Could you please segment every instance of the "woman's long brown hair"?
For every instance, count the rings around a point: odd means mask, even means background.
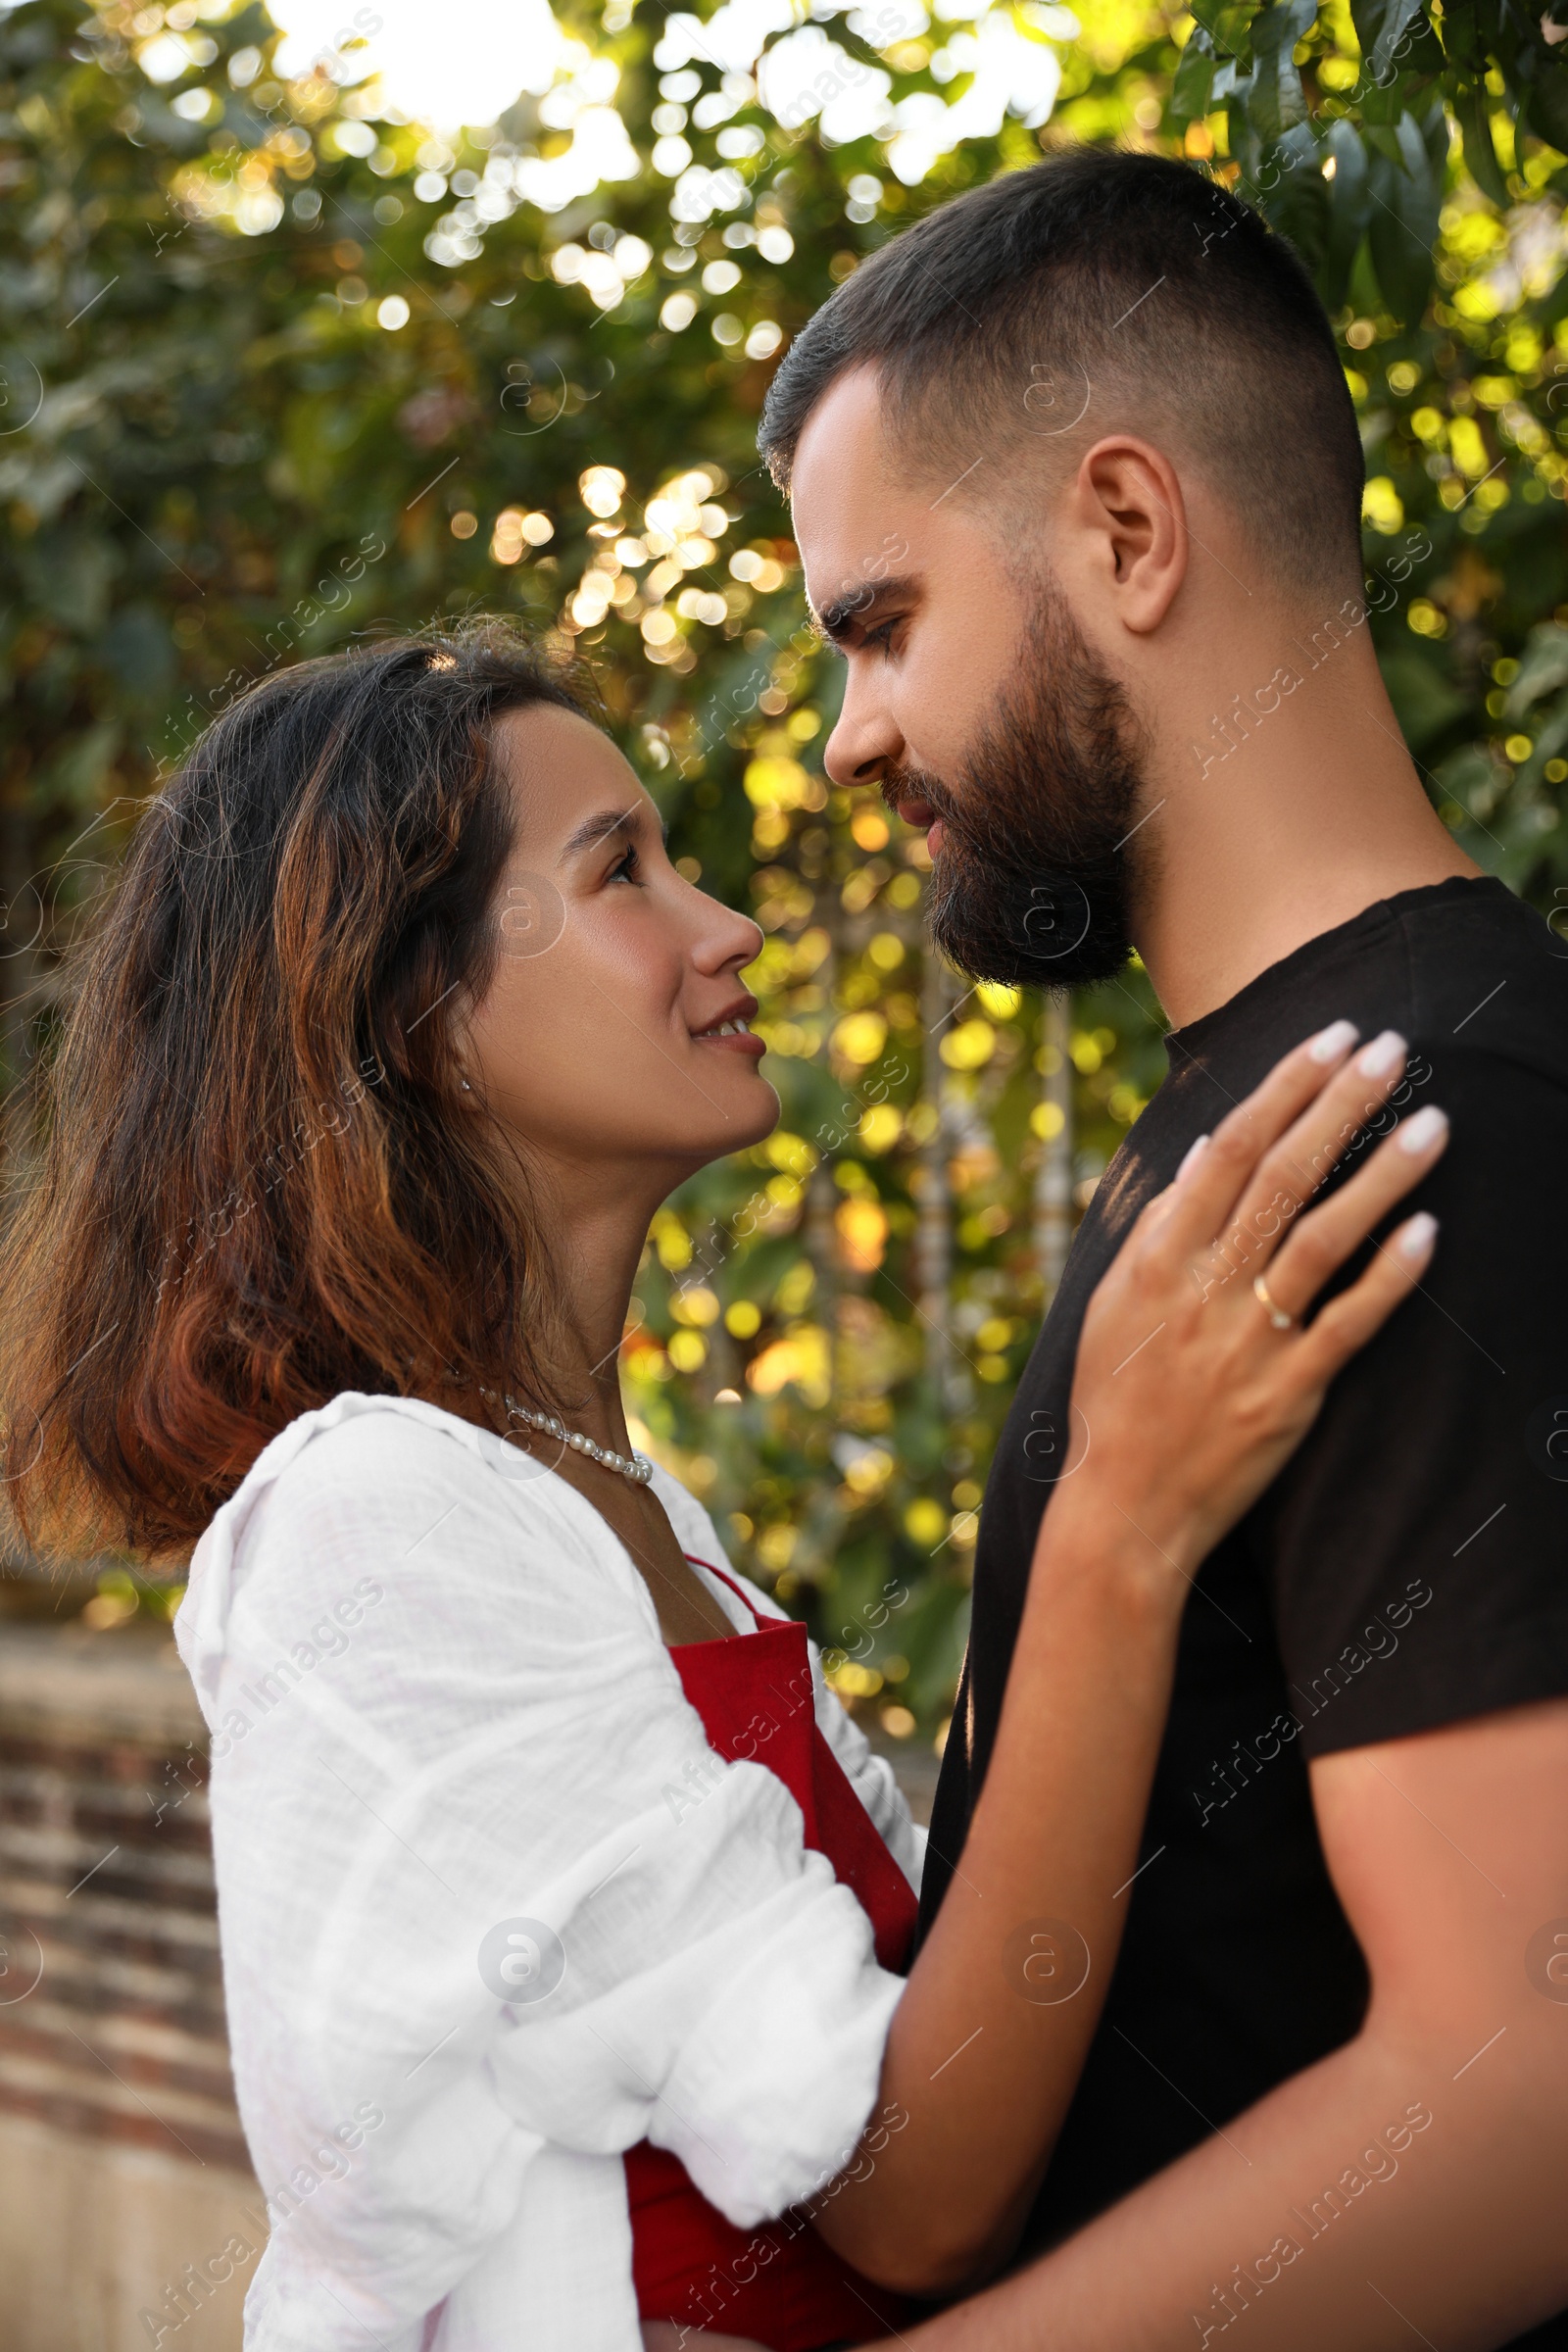
[[[12,1208],[0,1253],[0,1488],[25,1543],[60,1555],[116,1544],[153,1559],[183,1555],[268,1441],[298,1415],[349,1390],[423,1396],[479,1419],[482,1392],[542,1399],[533,1358],[544,1298],[539,1249],[516,1181],[501,1182],[476,1119],[461,1110],[453,1023],[485,991],[497,948],[492,906],[514,836],[510,788],[490,747],[495,717],[537,703],[580,707],[526,644],[499,623],[308,662],[258,687],[218,718],[141,819],[115,886],[68,961],[69,1006],[58,1050],[13,1113]]]

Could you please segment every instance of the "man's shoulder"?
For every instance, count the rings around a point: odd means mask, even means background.
[[[1465,1102],[1505,1103],[1552,1121],[1558,1102],[1568,1118],[1568,896],[1557,927],[1494,877],[1474,877],[1417,888],[1373,903],[1349,921],[1307,941],[1211,1013],[1166,1038],[1171,1072],[1138,1126],[1149,1126],[1147,1156],[1168,1174],[1164,1161],[1260,1082],[1281,1055],[1331,1019],[1349,1018],[1366,1038],[1393,1028],[1409,1042],[1411,1083],[1457,1114]]]
[[[1468,1075],[1481,1081],[1505,1079],[1506,1073],[1529,1074],[1568,1092],[1568,900],[1560,935],[1547,919],[1498,884],[1475,887],[1472,896],[1435,897],[1433,903],[1408,905],[1399,914],[1400,944],[1407,965],[1411,1036],[1435,1058],[1457,1065],[1462,1060]]]

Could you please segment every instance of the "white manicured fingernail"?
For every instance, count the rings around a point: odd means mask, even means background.
[[[1429,1104],[1400,1125],[1399,1146],[1403,1152],[1413,1156],[1430,1150],[1447,1133],[1449,1124],[1447,1116],[1441,1108]]]
[[[1359,1055],[1356,1065],[1358,1072],[1368,1077],[1377,1078],[1390,1073],[1403,1059],[1406,1050],[1406,1040],[1398,1033],[1391,1029],[1383,1032]]]
[[[1420,1212],[1409,1221],[1399,1236],[1397,1247],[1400,1254],[1409,1260],[1417,1260],[1426,1254],[1438,1231],[1438,1220],[1427,1212]]]
[[[1186,1153],[1178,1169],[1175,1180],[1178,1184],[1189,1172],[1202,1155],[1210,1140],[1206,1133],[1197,1138]]]
[[[1319,1064],[1328,1064],[1347,1053],[1355,1042],[1359,1032],[1352,1022],[1343,1019],[1335,1022],[1316,1036],[1309,1049],[1309,1057]]]

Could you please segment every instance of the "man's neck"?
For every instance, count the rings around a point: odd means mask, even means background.
[[[1133,937],[1172,1024],[1182,1027],[1226,1002],[1267,967],[1384,898],[1481,870],[1453,843],[1423,792],[1365,643],[1339,649],[1340,675],[1305,677],[1294,692],[1186,741],[1166,727],[1151,771],[1152,842],[1146,883],[1133,893]]]

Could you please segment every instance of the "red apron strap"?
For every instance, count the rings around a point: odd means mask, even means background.
[[[818,2347],[888,2337],[913,2319],[911,2307],[860,2278],[830,2251],[800,2211],[751,2230],[739,2230],[704,2199],[676,2158],[644,2142],[624,2156],[639,2317],[673,2322],[700,2341],[708,2326],[745,2336],[774,2352],[817,2352]],[[669,1648],[668,1656],[716,1754],[730,1761],[754,1761],[771,1770],[800,1805],[806,1846],[823,1853],[868,1913],[879,1959],[892,1968],[902,1966],[915,1920],[916,1901],[814,1719],[814,1684],[803,1623],[762,1615],[735,1578],[688,1553],[746,1602],[756,1630]]]
[[[702,1568],[727,1586],[750,1611],[759,1627],[766,1629],[788,1620],[773,1619],[760,1611],[748,1593],[732,1575],[694,1554],[683,1553],[689,1563]]]

